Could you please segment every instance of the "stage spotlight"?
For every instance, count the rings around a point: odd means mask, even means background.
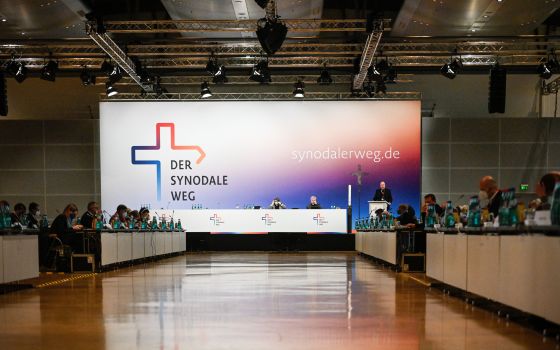
[[[295,98],[304,98],[305,96],[304,87],[304,83],[300,80],[299,80],[294,84],[294,88],[293,95]]]
[[[251,75],[249,78],[250,80],[258,82],[262,84],[266,84],[271,82],[271,78],[270,73],[268,66],[268,62],[266,60],[262,60],[259,62],[253,67]]]
[[[110,97],[114,96],[118,94],[118,90],[111,84],[108,82],[106,82],[106,94],[109,98]]]
[[[27,77],[27,69],[22,61],[17,62],[14,57],[13,54],[11,60],[7,63],[6,68],[6,72],[13,76],[18,83],[20,83],[24,81]]]
[[[227,83],[228,81],[226,74],[225,66],[221,65],[220,65],[218,69],[214,74],[213,79],[213,83],[218,84]]]
[[[122,71],[120,67],[121,66],[115,65],[113,69],[109,75],[108,74],[108,79],[111,84],[113,84],[121,80],[122,78]]]
[[[257,23],[257,29],[256,33],[259,41],[263,49],[267,54],[271,55],[278,51],[282,45],[286,37],[288,29],[278,18],[269,19],[265,18],[260,18]]]
[[[201,84],[201,93],[200,97],[203,99],[206,99],[212,97],[212,94],[209,88],[208,83],[209,82],[204,82],[202,83]]]
[[[550,68],[547,63],[541,63],[537,69],[537,71],[540,77],[544,79],[548,79],[552,77],[553,73],[552,72],[551,66]]]
[[[19,69],[20,63],[16,61],[14,57],[12,55],[12,59],[7,63],[5,71],[14,77]]]
[[[548,79],[552,77],[553,73],[560,67],[560,65],[556,57],[555,56],[550,58],[547,62],[543,63],[541,63],[537,69],[537,71],[540,77],[544,79]]]
[[[44,66],[41,70],[40,79],[47,81],[49,81],[54,82],[56,78],[56,73],[58,69],[58,62],[54,61],[51,58]]]
[[[441,74],[447,78],[450,79],[454,79],[458,73],[463,68],[462,61],[459,59],[454,59],[451,63],[447,63],[442,66],[440,70]]]
[[[270,0],[255,0],[255,1],[259,7],[262,7],[260,8],[265,9],[269,1]]]
[[[373,80],[376,81],[384,80],[380,70],[377,67],[377,65],[373,65],[368,68],[368,77]]]
[[[96,79],[96,77],[85,65],[80,74],[80,76],[82,83],[84,86],[95,85]]]
[[[325,67],[321,72],[320,76],[317,80],[317,83],[321,85],[328,85],[332,83],[333,81],[333,80],[330,74],[326,68],[326,65]]]

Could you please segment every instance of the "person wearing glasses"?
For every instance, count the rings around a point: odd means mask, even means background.
[[[88,229],[95,229],[95,227],[93,227],[93,221],[99,210],[99,206],[97,202],[93,201],[88,203],[87,207],[87,211],[82,215],[80,222],[83,226],[84,227]]]

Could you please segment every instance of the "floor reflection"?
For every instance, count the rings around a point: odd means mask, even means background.
[[[81,349],[317,349],[502,349],[557,348],[554,342],[543,343],[541,337],[534,332],[503,321],[486,312],[468,306],[459,300],[445,296],[440,292],[428,289],[404,275],[385,270],[352,253],[215,253],[211,254],[191,254],[107,273],[52,287],[0,296],[0,349],[74,348]]]

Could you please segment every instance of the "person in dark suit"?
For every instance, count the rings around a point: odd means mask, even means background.
[[[386,188],[386,185],[384,181],[381,181],[379,187],[376,191],[373,200],[376,201],[385,201],[389,203],[390,206],[393,201],[392,195],[390,189]]]
[[[31,202],[28,207],[28,214],[26,215],[27,221],[27,226],[28,228],[37,229],[39,226],[40,213],[40,209],[39,204],[35,202]]]
[[[414,228],[418,223],[417,219],[414,212],[414,209],[410,206],[406,204],[401,204],[398,208],[397,213],[398,215],[397,220],[401,226],[405,226],[409,228]]]
[[[437,205],[436,196],[431,193],[424,196],[424,204],[422,207],[421,214],[422,222],[425,222],[428,209],[428,205],[432,204],[434,205],[436,214],[438,217],[442,216],[445,210],[438,203]]]
[[[87,207],[87,211],[82,215],[80,222],[83,226],[83,227],[87,229],[91,229],[94,228],[93,225],[93,220],[97,214],[99,210],[99,205],[95,202],[93,201],[88,203]]]
[[[496,180],[491,176],[484,176],[480,181],[479,187],[480,189],[479,195],[480,205],[481,208],[488,208],[488,211],[494,215],[496,218],[503,203],[502,194],[498,187]]]
[[[321,205],[318,203],[317,198],[315,195],[312,195],[310,198],[310,202],[307,206],[306,208],[309,209],[321,209]]]

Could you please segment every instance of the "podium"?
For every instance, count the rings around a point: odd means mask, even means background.
[[[386,211],[389,205],[390,204],[386,201],[368,201],[369,205],[369,216],[371,216],[375,214],[375,210],[376,211],[379,209],[383,209],[381,210]]]

